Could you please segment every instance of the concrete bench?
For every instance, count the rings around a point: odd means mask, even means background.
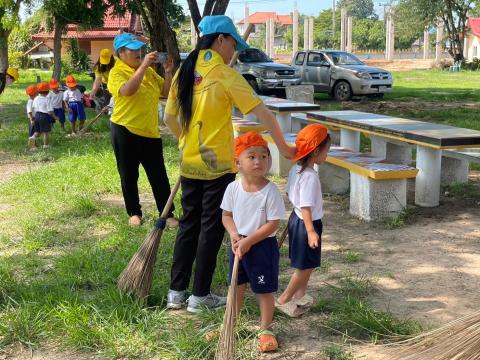
[[[441,184],[448,185],[454,183],[464,183],[468,182],[469,166],[470,162],[480,163],[480,148],[467,148],[459,150],[442,150],[441,177]]]
[[[406,208],[407,179],[416,177],[418,170],[407,165],[389,163],[382,159],[341,147],[332,146],[330,150],[325,163],[317,168],[324,193],[346,193],[350,188],[350,213],[355,216],[367,221],[376,220],[398,214]],[[272,158],[272,164],[271,173],[279,175],[286,176],[293,163],[281,156],[269,133],[262,135],[268,143]],[[293,145],[297,134],[290,133],[284,135],[287,143]]]

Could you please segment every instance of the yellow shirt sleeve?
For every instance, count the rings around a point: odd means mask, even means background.
[[[123,71],[120,71],[114,67],[110,72],[107,86],[109,91],[114,97],[119,96],[121,87],[128,81],[131,76],[131,74],[129,74]]]
[[[236,71],[232,69],[231,73],[234,77],[233,81],[229,85],[226,90],[228,95],[237,108],[244,114],[247,114],[257,106],[261,104],[262,102],[255,92],[242,75]]]
[[[169,92],[167,102],[165,109],[165,113],[173,116],[177,116],[178,112],[177,90],[177,80],[178,70],[172,81],[172,85]]]

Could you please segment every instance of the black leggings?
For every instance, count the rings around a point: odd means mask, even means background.
[[[142,216],[141,206],[139,200],[138,186],[139,166],[141,164],[145,171],[152,189],[159,213],[161,213],[168,199],[170,192],[170,186],[164,163],[162,141],[160,138],[149,138],[132,134],[126,127],[113,123],[111,125],[111,138],[116,159],[117,167],[121,180],[122,190],[126,209],[129,216],[137,215]],[[168,216],[173,216],[173,204]]]
[[[183,215],[180,220],[179,229],[176,239],[171,274],[171,282],[170,289],[180,291],[187,289],[190,281],[193,263],[196,259],[196,265],[192,293],[196,296],[204,296],[209,294],[212,280],[216,265],[217,255],[220,248],[225,231],[222,222],[222,211],[220,206],[227,185],[235,179],[235,174],[227,174],[213,180],[198,180],[181,177]]]

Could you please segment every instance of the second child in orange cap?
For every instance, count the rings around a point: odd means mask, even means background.
[[[83,95],[77,87],[77,83],[73,75],[69,75],[65,77],[65,82],[68,88],[63,95],[63,100],[65,104],[65,107],[69,113],[68,115],[68,119],[71,124],[72,135],[76,133],[76,121],[79,120],[80,124],[79,126],[80,130],[82,129],[86,118],[83,102]]]
[[[222,220],[231,240],[229,280],[231,277],[235,256],[239,258],[238,282],[240,298],[236,298],[242,303],[247,283],[257,296],[260,312],[259,350],[263,352],[274,351],[279,347],[274,334],[271,330],[274,308],[274,294],[278,289],[279,257],[278,243],[275,237],[280,221],[284,216],[285,209],[282,197],[277,187],[265,177],[270,167],[269,153],[266,141],[258,134],[254,132],[249,132],[235,139],[235,162],[240,174],[240,178],[229,184],[225,192],[221,205],[223,211]]]
[[[49,134],[51,131],[52,125],[55,121],[55,117],[50,102],[47,97],[50,88],[48,82],[42,82],[37,85],[39,95],[34,100],[32,106],[35,113],[34,120],[34,131],[33,135],[29,137],[29,146],[31,150],[36,149],[36,138],[42,135],[43,137],[43,148],[46,149],[49,147]]]
[[[47,97],[49,100],[54,112],[55,116],[57,116],[60,122],[61,128],[65,131],[65,113],[63,100],[64,92],[60,90],[60,85],[59,81],[55,79],[51,79],[49,83],[50,91]]]
[[[314,164],[319,165],[325,161],[330,147],[330,138],[325,126],[318,124],[312,124],[304,128],[298,133],[296,141],[297,154],[293,157],[297,162],[290,171],[286,191],[294,209],[288,223],[289,251],[291,266],[295,270],[286,289],[276,301],[276,307],[281,311],[292,317],[300,316],[304,312],[305,308],[313,304],[314,299],[306,293],[310,276],[314,269],[320,266],[321,254],[321,237],[323,229],[322,219],[323,215],[323,200],[320,181],[318,174],[314,169]]]
[[[33,110],[33,102],[38,92],[37,87],[36,85],[29,85],[26,89],[26,93],[29,97],[26,107],[27,116],[29,123],[29,137],[33,136],[34,132],[34,118],[35,114]]]

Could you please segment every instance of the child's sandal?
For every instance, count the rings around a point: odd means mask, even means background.
[[[276,338],[273,332],[269,330],[261,330],[258,334],[259,348],[260,352],[269,352],[274,351],[278,349],[278,343]]]
[[[305,293],[303,297],[299,299],[295,299],[295,302],[298,306],[303,307],[309,307],[313,305],[314,301],[313,297]]]
[[[292,300],[284,304],[280,304],[277,299],[276,301],[275,299],[275,306],[278,310],[282,312],[288,316],[293,318],[301,316],[305,311],[305,310],[299,307],[296,302],[292,299]]]

